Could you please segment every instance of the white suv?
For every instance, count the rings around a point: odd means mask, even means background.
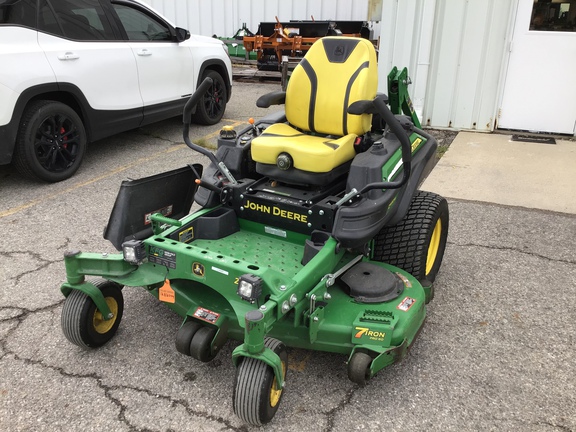
[[[61,181],[73,175],[81,164],[87,143],[124,131],[181,114],[183,105],[205,77],[212,77],[213,84],[196,108],[193,120],[202,124],[215,124],[221,119],[231,95],[232,69],[226,46],[219,40],[190,34],[187,30],[175,27],[149,7],[135,0],[0,0],[0,127],[0,165],[12,162],[23,175],[50,182]]]

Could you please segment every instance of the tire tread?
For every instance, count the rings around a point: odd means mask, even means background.
[[[448,206],[444,198],[434,193],[423,191],[417,191],[405,217],[396,225],[383,228],[374,239],[374,252],[373,256],[375,260],[393,265],[400,268],[413,275],[420,280],[425,279],[426,265],[426,259],[428,244],[428,235],[434,227],[435,222],[444,205]],[[446,226],[442,226],[443,235],[447,234],[448,228],[447,224],[448,220],[446,213]],[[444,245],[441,245],[437,259],[441,261]],[[435,278],[435,274],[430,277]]]
[[[263,400],[269,390],[266,386],[266,375],[270,367],[265,363],[259,360],[248,357],[241,359],[236,375],[236,380],[233,393],[233,409],[237,416],[245,422],[257,426],[261,426],[272,418],[264,418],[266,413],[261,412]],[[285,346],[281,341],[271,338],[265,338],[265,346],[271,349],[278,354],[285,353]]]
[[[69,295],[66,300],[63,307],[61,317],[61,325],[64,335],[71,343],[84,348],[88,348],[89,346],[82,338],[80,326],[82,312],[85,302],[90,300],[88,296],[81,291],[73,290]]]

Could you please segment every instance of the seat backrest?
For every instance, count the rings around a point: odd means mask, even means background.
[[[372,116],[368,114],[352,115],[347,113],[347,108],[356,100],[371,100],[376,96],[377,86],[377,59],[373,44],[367,39],[347,37],[325,37],[315,42],[297,67],[293,71],[287,87],[285,107],[287,119],[289,123],[303,130],[325,134],[342,136],[352,133],[360,135],[370,130]]]

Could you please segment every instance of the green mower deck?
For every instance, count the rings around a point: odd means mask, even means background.
[[[157,263],[149,262],[136,266],[125,263],[122,254],[101,255],[77,253],[67,255],[66,260],[69,280],[82,280],[83,274],[95,274],[124,286],[143,286],[186,320],[195,319],[218,328],[224,341],[229,338],[243,340],[248,337],[245,320],[246,313],[252,310],[261,310],[265,327],[261,343],[265,335],[279,338],[288,346],[348,354],[363,350],[375,356],[385,355],[371,365],[371,375],[402,356],[415,337],[424,320],[427,292],[414,277],[398,268],[343,251],[335,254],[336,242],[330,239],[317,255],[305,266],[301,264],[306,236],[286,231],[286,238],[264,233],[266,226],[240,219],[241,230],[219,240],[197,240],[190,244],[170,240],[169,236],[178,229],[172,229],[143,241]],[[402,294],[389,302],[369,304],[355,302],[341,282],[331,285],[330,275],[354,260],[360,259],[389,270],[400,277],[404,285]],[[235,295],[240,277],[245,274],[253,274],[262,279],[264,285],[273,287],[262,304],[252,304]],[[82,291],[98,304],[104,300],[89,285],[66,283],[62,289],[66,295],[73,289]],[[184,226],[206,213],[192,215],[181,221]],[[247,355],[256,355],[251,350],[246,348]],[[167,296],[162,290],[174,292]],[[349,323],[353,323],[353,332]]]

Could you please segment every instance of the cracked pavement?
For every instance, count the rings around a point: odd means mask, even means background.
[[[576,431],[576,362],[573,357],[576,329],[576,255],[575,251],[576,217],[572,215],[449,199],[451,215],[449,241],[425,328],[404,361],[382,371],[362,389],[347,379],[346,356],[290,349],[286,392],[279,410],[271,425],[259,429],[246,426],[233,414],[231,398],[235,371],[230,356],[238,342],[229,341],[212,363],[204,364],[176,352],[173,340],[181,319],[141,289],[125,288],[125,313],[117,335],[106,346],[96,350],[84,350],[69,343],[60,330],[60,314],[64,299],[58,288],[65,278],[63,254],[68,249],[114,253],[113,247],[101,237],[122,178],[138,178],[203,160],[182,144],[179,118],[106,139],[90,146],[83,166],[74,178],[56,185],[39,184],[20,178],[10,167],[0,166],[0,222],[4,229],[0,246],[0,380],[0,430],[21,431],[249,431],[254,429],[296,431],[313,428],[320,431],[381,430],[442,431],[482,430],[535,431]],[[256,96],[279,88],[277,84],[237,83],[223,123],[238,125],[250,116],[260,117],[267,111],[254,108]],[[193,127],[193,137],[214,140],[218,127]]]

